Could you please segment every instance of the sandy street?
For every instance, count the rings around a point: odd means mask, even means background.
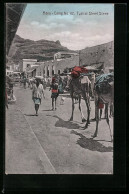
[[[18,85],[14,87],[14,94],[17,100],[15,104],[9,104],[9,108],[6,112],[6,173],[9,174],[113,174],[113,143],[110,141],[111,139],[108,126],[105,120],[102,119],[99,124],[99,129],[98,136],[93,139],[91,137],[94,133],[96,124],[95,122],[91,122],[88,129],[82,130],[82,126],[85,124],[81,122],[81,115],[78,108],[78,104],[75,104],[74,120],[70,123],[69,119],[71,115],[72,105],[70,97],[65,96],[64,105],[60,105],[61,96],[58,97],[57,104],[57,111],[51,111],[51,93],[48,88],[45,91],[45,99],[42,99],[42,103],[39,110],[39,115],[35,117],[35,112],[31,94],[32,92],[29,88],[25,89],[21,86]],[[91,118],[94,118],[94,101],[91,101]],[[82,107],[84,115],[86,115],[86,110],[84,101],[82,99]],[[110,118],[111,128],[113,134],[113,118]]]

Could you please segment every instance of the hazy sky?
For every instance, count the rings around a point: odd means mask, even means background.
[[[52,3],[47,4],[41,3],[35,4],[31,3],[33,4],[28,4],[23,15],[19,26],[17,32],[17,34],[23,38],[28,39],[35,40],[39,40],[43,39],[57,41],[55,40],[59,40],[63,46],[65,46],[70,49],[75,50],[83,49],[83,48],[97,45],[105,43],[114,40],[114,4],[88,4],[84,3],[80,4],[73,3],[75,4],[56,4],[58,3],[50,4]],[[108,15],[98,15],[101,13],[108,13]],[[43,12],[48,12],[52,15],[47,14]],[[91,14],[95,12],[97,14]],[[67,13],[65,16],[64,12]]]

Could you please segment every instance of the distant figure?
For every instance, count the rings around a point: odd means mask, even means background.
[[[101,121],[102,113],[102,109],[104,108],[104,104],[100,101],[98,103],[98,109],[100,109],[100,114],[99,118]]]
[[[59,94],[63,94],[64,93],[63,86],[63,82],[61,76],[59,79],[58,86],[58,90]]]
[[[43,85],[44,90],[46,90],[46,86],[47,86],[45,79],[44,78]]]
[[[34,102],[35,106],[36,116],[38,116],[39,105],[41,104],[42,94],[45,100],[43,85],[42,85],[40,80],[35,80],[35,84],[33,86],[32,95],[32,99]]]
[[[48,78],[47,83],[47,87],[50,87],[50,78]]]
[[[9,83],[8,81],[9,87],[13,92],[13,90],[14,82],[13,77],[11,74],[9,77]]]
[[[28,85],[28,88],[30,88],[30,79],[28,77],[27,81]]]
[[[48,89],[52,91],[51,97],[52,99],[52,110],[54,110],[54,104],[55,106],[55,111],[56,109],[56,101],[59,94],[58,91],[58,83],[56,83],[56,80],[53,76],[52,80],[52,84],[50,85],[50,89]]]
[[[33,89],[33,80],[30,79],[30,89]]]
[[[27,81],[26,77],[23,78],[24,89],[26,89],[26,85]]]

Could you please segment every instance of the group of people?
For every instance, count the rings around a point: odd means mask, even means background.
[[[13,76],[11,75],[7,76],[6,77],[6,81],[5,96],[5,104],[8,110],[8,104],[12,102],[15,102],[16,100],[16,98],[13,93],[13,89],[14,83]]]
[[[44,89],[40,79],[36,79],[34,82],[34,83],[32,91],[32,99],[34,103],[35,107],[36,116],[38,116],[38,112],[40,104],[41,104],[42,98],[43,97],[45,99]],[[52,81],[50,85],[49,91],[51,90],[52,107],[52,110],[56,110],[56,104],[57,98],[59,95],[59,86],[61,86],[61,82],[60,85],[54,76],[52,79]]]
[[[33,81],[32,95],[32,99],[34,102],[36,114],[37,116],[38,114],[39,107],[41,103],[42,97],[42,95],[45,100],[45,98],[44,89],[42,81],[39,79],[35,79],[37,80]],[[61,78],[53,77],[51,82],[50,85],[49,91],[51,90],[52,107],[52,110],[56,110],[57,109],[56,105],[57,99],[60,93],[63,93],[63,82]],[[92,72],[90,76],[91,86],[91,94],[92,92],[91,96],[93,97],[94,96],[94,92],[93,89],[94,91],[95,76],[96,78],[95,73]]]
[[[35,79],[33,78],[27,78],[26,76],[22,76],[24,77],[21,77],[20,82],[20,86],[24,85],[23,86],[23,87],[25,90],[28,86],[31,90],[33,87]],[[47,82],[46,79],[43,80],[41,80],[42,86],[43,84],[44,89],[46,89],[46,87],[50,87],[50,79],[47,79]]]
[[[28,88],[29,86],[31,90],[32,88],[32,101],[33,99],[36,115],[37,116],[38,116],[38,112],[40,104],[41,104],[42,98],[46,99],[45,98],[44,89],[46,89],[46,87],[44,87],[43,81],[40,79],[35,79],[31,81],[24,76],[22,80],[22,82],[25,89],[26,87],[27,82],[28,84]],[[56,77],[56,76],[52,78],[52,80],[49,85],[49,91],[51,90],[52,107],[52,110],[56,110],[56,102],[59,95],[59,93],[63,93],[63,87],[64,89],[63,85],[66,85],[65,82],[67,83],[67,79],[64,79],[64,83],[61,78],[62,77]],[[93,90],[95,81],[95,77],[96,77],[94,73],[91,73],[90,78],[91,84],[91,88],[92,98],[93,96]],[[21,86],[21,81],[20,84]]]

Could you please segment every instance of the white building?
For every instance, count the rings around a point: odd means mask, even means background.
[[[76,53],[63,52],[59,52],[55,54],[54,55],[54,60],[66,58],[71,58],[73,56],[78,56],[80,54]]]
[[[14,73],[13,72],[12,70],[11,70],[6,69],[6,75],[8,76]]]
[[[33,66],[35,66],[35,64],[37,61],[37,59],[23,59],[22,62],[22,71],[24,72],[28,71],[26,70],[30,68]]]

